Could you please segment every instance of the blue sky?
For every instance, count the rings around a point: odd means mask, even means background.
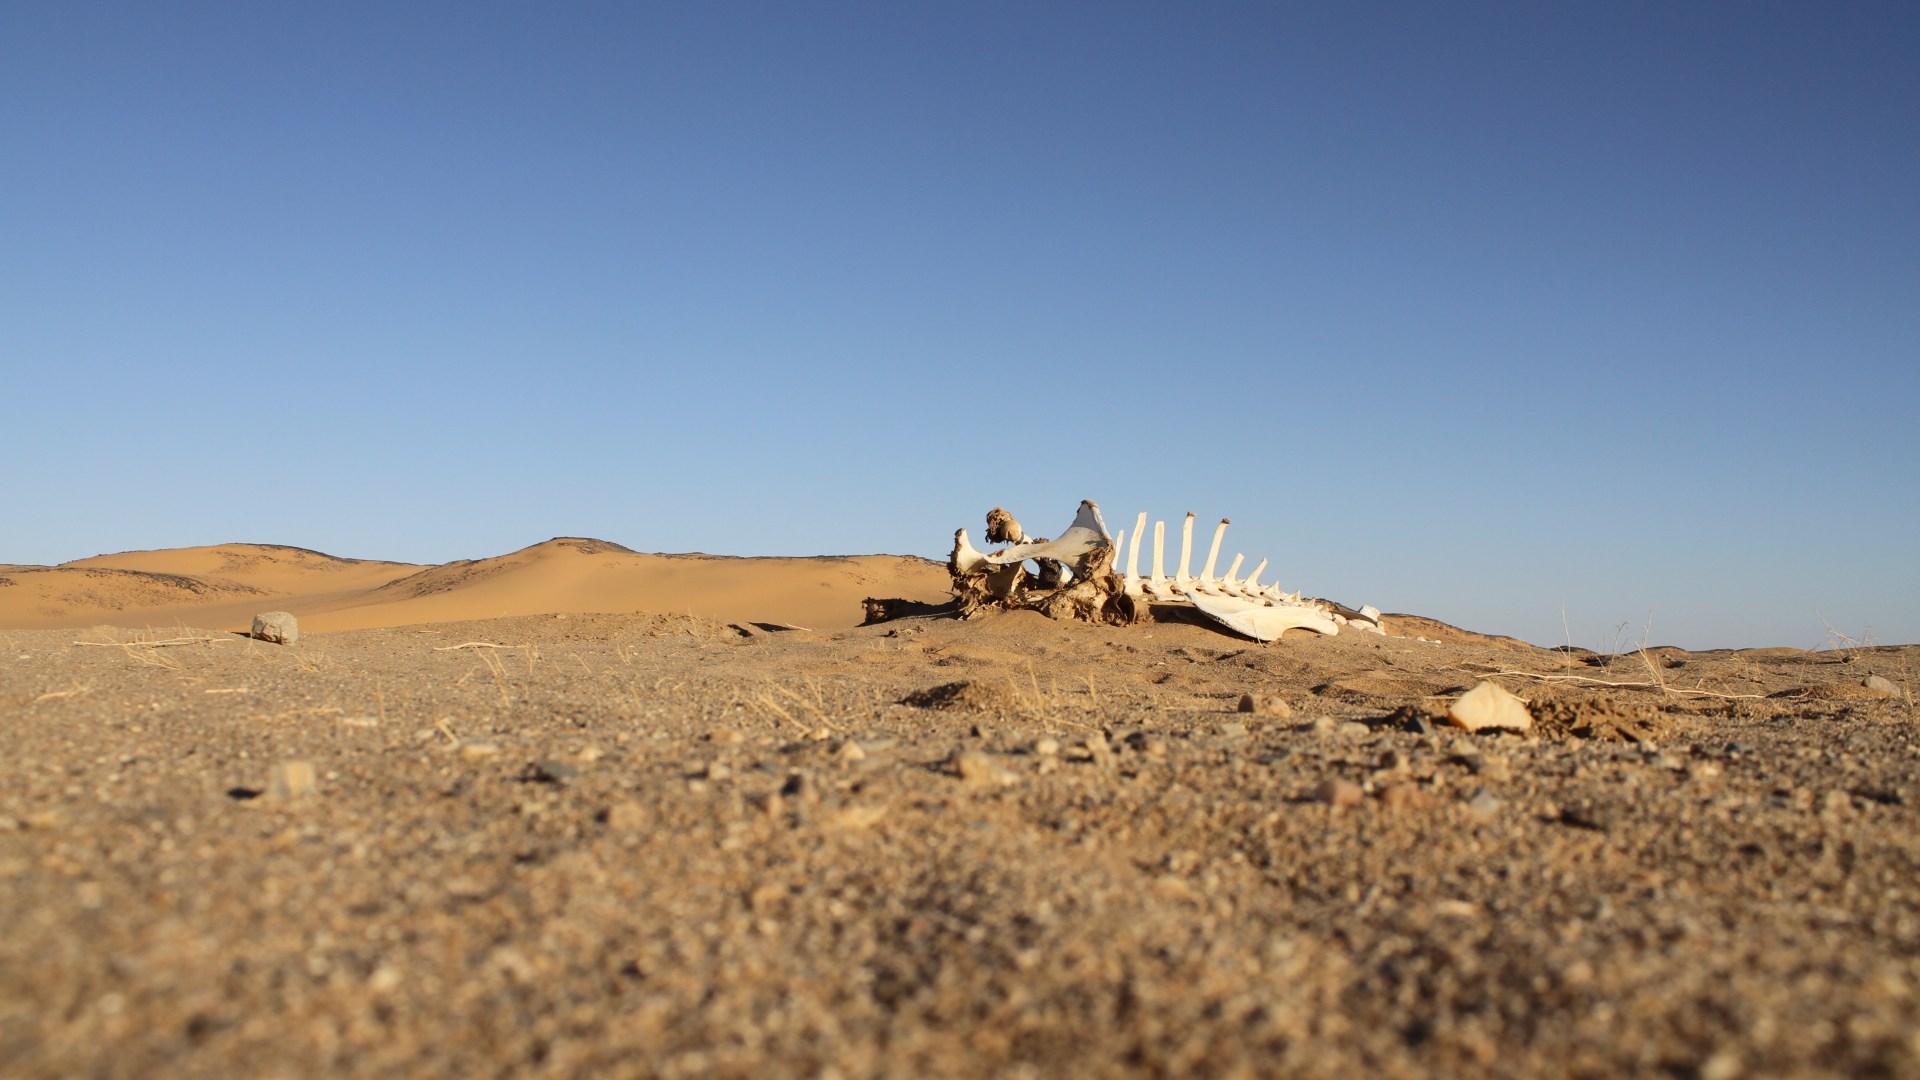
[[[778,554],[945,553],[953,530],[1004,504],[1041,534],[1064,529],[1079,498],[1097,498],[1117,530],[1138,512],[1234,519],[1226,547],[1269,559],[1286,587],[1540,641],[1600,647],[1620,635],[1691,646],[1818,645],[1833,626],[1888,643],[1920,639],[1920,7],[1895,3],[1032,4],[73,4],[0,6],[0,562],[53,563],[107,551],[252,540],[424,563],[499,554],[556,535],[594,535],[644,550]]]

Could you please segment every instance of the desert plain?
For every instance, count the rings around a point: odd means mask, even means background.
[[[740,559],[640,554],[600,540],[558,539],[501,557],[428,568],[247,543],[105,556],[57,566],[0,568],[0,1076],[595,1076],[1022,1077],[1085,1076],[1909,1076],[1920,1074],[1920,751],[1913,700],[1920,648],[1837,641],[1819,650],[1550,649],[1389,613],[1384,634],[1292,632],[1263,646],[1162,604],[1137,626],[1055,622],[1033,612],[863,622],[866,597],[943,602],[946,568],[915,558]],[[1527,699],[1531,731],[1470,733],[1448,726],[1449,704],[1484,681]],[[249,639],[251,616],[277,609],[300,619],[292,645]]]

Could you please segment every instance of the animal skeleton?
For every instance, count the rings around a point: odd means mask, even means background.
[[[1143,580],[1138,570],[1148,514],[1141,512],[1136,519],[1124,577],[1113,570],[1128,535],[1124,529],[1117,538],[1108,532],[1096,502],[1084,500],[1071,526],[1057,540],[1029,537],[1009,512],[997,507],[988,516],[988,541],[1008,541],[1008,546],[986,553],[973,547],[964,528],[956,531],[949,567],[962,616],[970,616],[982,610],[1028,608],[1056,617],[1129,624],[1149,618],[1152,603],[1185,603],[1232,630],[1263,642],[1277,640],[1287,629],[1306,629],[1325,635],[1337,634],[1343,624],[1383,634],[1378,610],[1368,605],[1357,611],[1258,582],[1269,562],[1264,559],[1244,578],[1237,576],[1245,556],[1236,553],[1224,576],[1216,577],[1215,570],[1229,520],[1223,518],[1215,529],[1205,563],[1198,578],[1190,574],[1195,514],[1188,513],[1183,523],[1178,570],[1171,578],[1165,574],[1165,522],[1154,523],[1152,573]],[[1033,560],[1042,571],[1031,575],[1023,565]]]

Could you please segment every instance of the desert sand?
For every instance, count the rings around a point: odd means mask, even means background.
[[[1390,614],[1386,634],[1294,635],[1260,646],[1161,605],[1150,623],[1121,627],[1055,622],[1030,612],[861,624],[864,596],[942,599],[942,567],[892,556],[763,560],[637,554],[601,541],[559,539],[496,558],[424,568],[252,544],[138,553],[0,573],[0,1070],[8,1077],[200,1075],[795,1076],[1902,1076],[1920,1072],[1920,901],[1914,691],[1920,647],[1596,653],[1545,648]],[[1485,680],[1528,699],[1533,731],[1468,733],[1446,726],[1448,704]],[[296,612],[304,635],[289,647],[241,637],[254,612]]]
[[[301,548],[247,543],[105,555],[48,567],[7,567],[0,575],[0,628],[82,627],[102,622],[131,627],[183,624],[244,631],[259,611],[279,608],[297,615],[302,631],[362,629],[556,612],[683,614],[726,621],[762,621],[818,629],[853,627],[863,619],[862,597],[879,596],[938,602],[946,599],[947,575],[943,566],[924,559],[890,556],[763,558],[645,554],[599,539],[557,538],[501,556],[429,566],[340,558]]]

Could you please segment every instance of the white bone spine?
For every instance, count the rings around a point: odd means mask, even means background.
[[[1214,571],[1224,535],[1231,520],[1223,518],[1216,527],[1198,586],[1202,592],[1219,593],[1219,584],[1214,575]]]

